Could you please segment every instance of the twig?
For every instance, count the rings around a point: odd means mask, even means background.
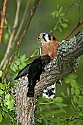
[[[11,46],[14,36],[17,24],[18,24],[18,19],[20,7],[21,0],[17,0],[17,8],[14,22],[13,29],[12,33],[11,33],[9,41],[6,52],[3,59],[0,64],[0,70],[6,60],[7,57],[10,51]]]
[[[68,33],[64,39],[65,40],[76,30],[79,26],[83,24],[83,20],[79,21],[75,27]]]
[[[4,24],[5,17],[6,11],[7,0],[4,0],[3,8],[2,15],[1,23],[0,28],[0,42],[1,44],[2,35]]]
[[[6,68],[4,72],[3,71],[2,80],[2,84],[4,81],[4,79],[8,73],[9,69],[10,66],[17,51],[20,45],[21,44],[24,37],[26,33],[28,28],[29,28],[30,23],[35,12],[37,7],[40,0],[35,0],[35,1],[29,15],[28,21],[26,25],[25,24],[25,28],[22,34],[22,35],[16,44],[15,48],[11,56],[10,57],[10,58],[6,66]]]
[[[15,43],[19,35],[22,28],[23,24],[25,20],[28,9],[30,2],[30,0],[28,0],[27,3],[23,16],[19,27],[15,37],[14,39],[14,43]]]
[[[16,0],[17,2],[17,8],[16,12],[15,19],[13,27],[15,29],[17,27],[18,23],[19,12],[20,10],[21,0]]]

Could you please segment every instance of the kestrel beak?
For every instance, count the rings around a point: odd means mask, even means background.
[[[42,35],[38,37],[39,40],[42,39],[43,36]]]
[[[39,40],[40,40],[40,37],[36,38]]]

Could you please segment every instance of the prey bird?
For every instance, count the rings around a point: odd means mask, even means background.
[[[57,49],[60,44],[60,43],[57,38],[55,38],[52,34],[48,33],[40,33],[39,37],[38,38],[40,41],[42,45],[41,44],[40,51],[40,56],[43,56],[48,54],[50,56],[51,60],[56,58],[57,50]],[[55,95],[55,91],[56,93],[55,89],[56,81],[55,83],[48,87],[44,89],[43,93],[43,97],[44,96],[47,98],[53,98]],[[61,81],[57,82],[60,83],[60,82]]]

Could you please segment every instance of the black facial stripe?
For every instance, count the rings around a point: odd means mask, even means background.
[[[51,40],[51,37],[49,33],[48,36],[49,40]]]
[[[44,33],[43,36],[44,41],[46,41],[47,42],[44,36],[46,35]]]
[[[43,37],[44,41],[46,41],[47,42],[45,38],[46,37]]]
[[[47,34],[43,33],[43,37]]]

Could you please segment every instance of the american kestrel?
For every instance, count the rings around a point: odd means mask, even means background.
[[[55,58],[56,58],[57,50],[57,49],[60,44],[60,43],[52,34],[48,33],[40,33],[40,36],[38,38],[41,42],[42,46],[40,48],[40,54],[41,56],[49,54],[48,55],[50,56],[51,60]],[[47,98],[53,98],[54,97],[56,92],[55,91],[55,87],[56,83],[54,83],[54,84],[48,87],[43,90],[43,96],[45,96]]]
[[[40,36],[37,38],[40,39],[42,46],[40,48],[40,54],[41,56],[46,55],[48,54],[52,60],[53,59],[56,58],[57,50],[58,47],[60,43],[54,36],[48,33],[40,33]]]

